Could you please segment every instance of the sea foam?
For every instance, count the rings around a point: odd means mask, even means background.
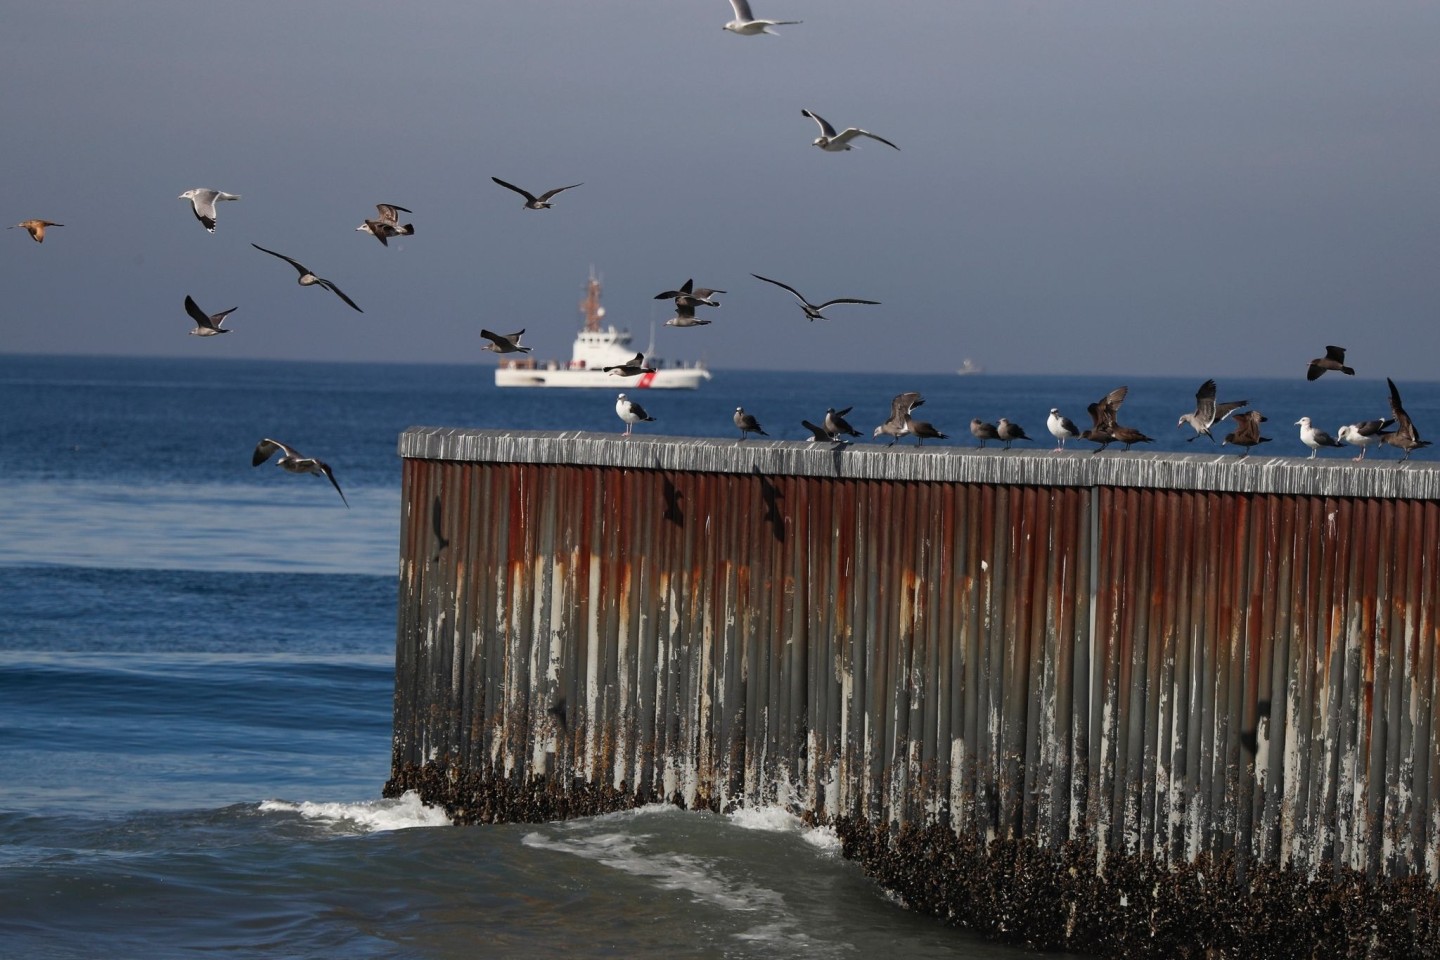
[[[342,832],[370,833],[420,827],[448,826],[452,823],[442,808],[424,805],[415,791],[408,791],[398,798],[348,803],[328,803],[303,801],[298,803],[270,799],[259,804],[258,809],[263,812],[298,813],[303,819],[336,828]]]

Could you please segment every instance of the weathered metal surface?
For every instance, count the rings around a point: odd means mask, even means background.
[[[418,786],[464,820],[558,816],[662,799],[700,808],[777,802],[813,820],[904,832],[939,825],[960,843],[1027,842],[1063,860],[1078,841],[1097,864],[1154,862],[1199,873],[1214,861],[1241,882],[1291,868],[1307,878],[1353,868],[1361,878],[1408,878],[1440,883],[1440,752],[1434,702],[1440,682],[1440,511],[1434,469],[1179,457],[1100,457],[817,449],[811,445],[422,432],[405,433],[393,786]]]

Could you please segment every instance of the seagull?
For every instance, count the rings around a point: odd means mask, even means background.
[[[1260,436],[1260,423],[1269,420],[1256,409],[1234,416],[1236,424],[1235,430],[1228,434],[1221,445],[1233,444],[1244,447],[1245,451],[1241,457],[1248,456],[1251,448],[1265,442],[1269,442],[1270,438]]]
[[[1115,424],[1109,431],[1113,440],[1123,444],[1122,451],[1129,451],[1133,443],[1154,442],[1154,438],[1149,437],[1137,429],[1131,427]]]
[[[553,206],[549,201],[561,192],[583,185],[579,183],[550,190],[542,194],[538,197],[517,186],[492,176],[492,181],[525,197],[526,201],[523,208],[535,210],[548,209]]]
[[[906,431],[917,438],[917,445],[923,445],[923,439],[927,438],[936,439],[949,439],[948,435],[940,431],[930,423],[925,421],[920,421],[907,417]]]
[[[899,150],[895,144],[877,135],[856,127],[849,127],[838,134],[833,126],[821,117],[807,109],[802,109],[802,115],[816,121],[822,134],[811,143],[826,152],[844,152],[852,149],[851,141],[860,136],[871,138]]]
[[[376,219],[367,219],[355,230],[372,235],[384,245],[388,247],[388,238],[399,236],[409,236],[414,234],[413,224],[399,224],[399,212],[412,213],[408,209],[397,205],[380,203],[376,205],[378,215]]]
[[[620,393],[617,398],[615,406],[616,413],[627,425],[623,435],[630,436],[632,432],[634,424],[640,422],[652,422],[656,419],[652,417],[638,404],[627,399],[625,393]]]
[[[645,365],[643,353],[637,353],[634,357],[625,363],[611,366],[602,367],[603,371],[608,373],[612,376],[629,377],[637,376],[644,373],[653,373],[657,371],[652,367]]]
[[[970,424],[970,432],[979,441],[978,447],[983,449],[989,440],[1000,439],[997,426],[993,424],[983,421],[979,418],[973,418]]]
[[[524,329],[511,334],[498,334],[482,329],[481,336],[491,341],[491,343],[484,345],[482,349],[500,354],[519,352],[530,353],[532,348],[520,344],[519,339],[525,333]]]
[[[1056,452],[1062,450],[1067,439],[1079,437],[1081,434],[1074,422],[1060,414],[1058,408],[1051,408],[1047,421],[1047,429],[1057,440]]]
[[[679,289],[666,291],[656,295],[653,299],[660,300],[674,300],[678,306],[687,306],[692,307],[700,305],[719,307],[720,303],[712,299],[713,295],[727,292],[723,290],[707,288],[693,288],[693,279],[688,279]]]
[[[735,19],[725,24],[723,29],[739,35],[750,36],[762,34],[777,35],[769,27],[779,25],[794,25],[802,21],[756,20],[753,16],[748,0],[730,0]]]
[[[1356,371],[1344,364],[1345,358],[1345,348],[1331,345],[1326,345],[1326,357],[1314,359],[1309,362],[1306,376],[1309,381],[1315,380],[1327,371],[1336,370],[1347,375],[1354,375]]]
[[[1121,386],[1111,391],[1097,402],[1088,405],[1087,410],[1092,419],[1092,427],[1081,433],[1079,437],[1100,444],[1095,453],[1105,450],[1109,444],[1118,440],[1114,433],[1117,426],[1116,415],[1128,392],[1128,386]]]
[[[1311,448],[1309,459],[1316,459],[1320,447],[1342,447],[1343,443],[1333,438],[1327,433],[1313,426],[1311,419],[1307,416],[1302,418],[1295,424],[1301,427],[1300,438],[1303,443]]]
[[[743,407],[737,407],[733,416],[733,421],[737,428],[741,431],[740,440],[744,441],[748,433],[756,433],[763,436],[768,436],[754,416],[744,411]]]
[[[43,243],[47,227],[63,227],[63,224],[41,219],[27,219],[6,229],[24,228],[36,243]]]
[[[872,435],[878,437],[883,434],[891,436],[892,440],[886,446],[892,446],[902,437],[910,432],[910,411],[924,403],[922,396],[917,392],[906,392],[892,398],[891,415],[884,423],[876,427]]]
[[[676,315],[665,321],[664,325],[676,327],[686,327],[709,324],[713,321],[698,319],[695,314],[695,306],[685,304],[677,300],[676,305]]]
[[[1360,452],[1353,460],[1358,461],[1363,460],[1370,446],[1383,442],[1389,434],[1384,431],[1385,427],[1393,423],[1392,419],[1385,418],[1364,421],[1342,426],[1337,430],[1337,437],[1339,441],[1358,447]]]
[[[824,430],[834,439],[839,440],[845,436],[859,437],[863,435],[845,419],[845,415],[851,411],[852,407],[847,407],[838,411],[833,408],[828,408],[824,422]]]
[[[784,283],[751,273],[755,278],[780,287],[790,292],[799,302],[808,320],[826,319],[820,311],[831,305],[844,303],[874,305],[880,304],[876,301],[848,298],[840,298],[832,299],[818,305],[812,304],[805,299],[798,291]]]
[[[802,420],[801,424],[811,432],[811,436],[805,442],[826,442],[845,443],[841,438],[833,434],[824,427],[815,424],[807,420]]]
[[[1409,415],[1403,408],[1399,392],[1393,381],[1387,377],[1390,394],[1390,404],[1396,429],[1383,437],[1383,442],[1401,449],[1405,452],[1400,462],[1406,461],[1414,450],[1431,445],[1431,442],[1422,440]]]
[[[207,188],[194,188],[179,195],[178,199],[187,199],[191,201],[194,215],[210,233],[214,234],[216,222],[216,213],[215,202],[220,201],[232,201],[241,199],[240,195],[235,195]]]
[[[1012,442],[1018,440],[1031,440],[1020,425],[1012,423],[1002,416],[996,426],[998,436],[1005,444],[1004,449],[1010,450]]]
[[[212,315],[207,315],[195,302],[191,296],[187,295],[184,302],[185,309],[188,314],[196,323],[196,327],[188,332],[192,335],[206,337],[233,332],[222,327],[225,317],[239,308],[231,308]]]
[[[1187,438],[1187,442],[1191,442],[1203,434],[1213,442],[1215,441],[1210,429],[1214,424],[1225,420],[1233,413],[1249,404],[1249,400],[1235,401],[1217,404],[1216,399],[1217,386],[1214,378],[1204,382],[1196,393],[1196,407],[1194,412],[1183,414],[1177,422],[1177,428],[1188,423],[1195,430],[1195,435]]]
[[[306,267],[290,257],[262,247],[252,242],[253,247],[270,255],[284,260],[296,268],[299,274],[298,283],[302,286],[319,285],[331,291],[341,298],[344,302],[358,312],[364,312],[356,304],[333,283],[316,275]]]
[[[266,438],[259,442],[252,457],[252,466],[258,466],[265,462],[278,450],[284,454],[276,461],[277,465],[288,472],[299,474],[310,474],[326,477],[335,488],[348,508],[348,503],[329,465],[317,459],[304,457],[295,449],[277,440]]]

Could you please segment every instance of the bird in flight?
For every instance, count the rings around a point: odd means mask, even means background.
[[[847,303],[854,304],[879,305],[879,301],[849,298],[837,298],[829,300],[817,305],[809,302],[796,290],[787,284],[752,273],[755,278],[780,287],[790,292],[800,304],[805,314],[810,321],[827,319],[822,313],[823,309],[832,305]]]
[[[602,367],[603,372],[608,373],[612,376],[629,377],[637,376],[646,373],[654,373],[656,368],[646,365],[643,353],[637,353],[634,357],[624,363],[615,365]]]
[[[63,224],[41,219],[27,219],[6,229],[24,228],[36,243],[43,243],[47,227],[63,227]]]
[[[497,334],[482,328],[481,336],[492,342],[484,345],[483,349],[500,354],[519,352],[530,353],[532,348],[519,344],[520,337],[525,333],[525,329],[509,334]]]
[[[722,29],[743,36],[751,36],[763,34],[778,35],[768,28],[778,25],[797,25],[800,21],[758,20],[754,18],[748,0],[730,0],[734,15],[734,19],[726,23]]]
[[[851,142],[856,138],[862,136],[878,141],[899,150],[898,146],[882,137],[856,127],[849,127],[838,133],[830,123],[808,109],[802,109],[802,115],[816,121],[822,134],[811,143],[826,152],[844,152],[852,149]]]
[[[497,184],[521,195],[525,198],[524,208],[533,210],[548,209],[553,206],[549,201],[561,192],[583,185],[579,183],[563,187],[555,188],[537,196],[517,186],[492,176],[491,179]]]
[[[304,457],[296,450],[280,441],[264,438],[257,444],[252,459],[252,466],[258,466],[265,462],[277,451],[284,453],[276,462],[279,467],[291,473],[323,476],[331,482],[348,508],[348,503],[329,465],[315,458]]]
[[[216,221],[216,209],[215,205],[217,201],[232,201],[241,199],[240,195],[234,195],[221,191],[205,188],[194,188],[179,195],[178,199],[190,199],[192,207],[195,218],[200,221],[207,231],[214,234]]]
[[[399,224],[399,213],[412,213],[408,209],[397,205],[380,203],[376,205],[377,219],[367,219],[355,230],[372,235],[384,245],[388,247],[388,239],[397,236],[409,236],[414,234],[413,224]]]
[[[1345,348],[1331,345],[1326,345],[1326,357],[1314,359],[1309,362],[1306,377],[1309,381],[1315,380],[1328,371],[1338,371],[1344,374],[1353,376],[1356,372],[1350,367],[1345,365]]]
[[[1187,439],[1189,443],[1202,435],[1206,436],[1214,443],[1214,438],[1210,427],[1229,418],[1235,411],[1249,405],[1249,400],[1216,403],[1217,386],[1215,380],[1211,379],[1203,383],[1196,394],[1196,407],[1194,412],[1181,415],[1177,423],[1178,428],[1188,423],[1196,433]]]
[[[319,285],[333,292],[348,305],[358,312],[364,311],[332,282],[319,277],[306,267],[294,259],[274,251],[262,247],[252,242],[252,246],[261,251],[290,263],[299,273],[298,283],[302,286]]]
[[[206,337],[233,332],[221,326],[227,316],[239,308],[231,308],[212,315],[207,315],[188,294],[184,302],[185,309],[188,314],[196,323],[196,327],[188,332],[192,335]]]

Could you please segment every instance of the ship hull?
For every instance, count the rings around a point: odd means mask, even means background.
[[[529,368],[502,368],[495,370],[495,386],[500,387],[574,388],[597,388],[630,390],[639,389],[696,389],[702,381],[710,378],[710,372],[704,368],[663,369],[633,377],[613,376],[600,370],[548,369],[543,367]]]

